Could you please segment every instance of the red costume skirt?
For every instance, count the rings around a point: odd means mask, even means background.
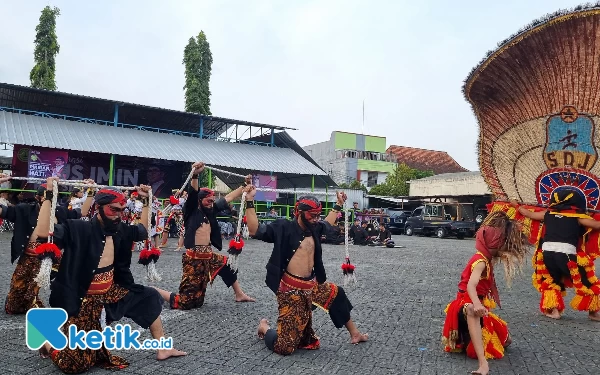
[[[459,291],[455,300],[449,303],[445,309],[446,319],[444,324],[442,341],[446,352],[466,352],[467,356],[471,358],[477,358],[474,348],[471,342],[468,328],[467,319],[466,306],[473,303],[466,292]],[[509,333],[507,323],[494,314],[489,311],[496,307],[494,301],[486,297],[480,298],[481,301],[488,310],[488,314],[480,319],[482,329],[483,343],[486,359],[499,359],[503,357],[505,345],[509,337]]]

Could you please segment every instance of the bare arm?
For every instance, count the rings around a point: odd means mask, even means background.
[[[47,194],[46,198],[42,204],[39,213],[38,212],[37,224],[34,230],[33,235],[37,238],[47,238],[49,234],[50,224],[51,200]],[[51,177],[47,179],[46,186],[51,188],[53,185],[53,181],[58,181],[58,177]],[[52,190],[46,190],[46,194],[52,193]]]
[[[199,188],[198,183],[198,175],[204,170],[204,166],[205,166],[203,162],[197,162],[192,165],[193,173],[193,175],[190,184],[192,188],[197,192]]]
[[[89,186],[86,193],[87,195],[86,199],[84,202],[82,206],[81,213],[82,217],[83,217],[87,216],[91,207],[92,203],[94,200],[94,189],[90,187]],[[95,182],[92,180],[85,180],[88,184],[92,184]]]
[[[150,204],[148,200],[148,193],[151,188],[150,186],[142,185],[138,186],[140,187],[136,187],[138,192],[138,196],[143,197],[143,205],[141,215],[140,222],[144,227],[148,232],[151,229],[148,227],[149,211],[149,206]]]
[[[346,194],[342,192],[337,192],[337,201],[336,205],[333,210],[331,210],[325,219],[325,221],[326,221],[333,226],[335,227],[338,214],[341,210],[347,198]],[[340,207],[335,207],[338,206]]]
[[[533,220],[539,221],[543,221],[547,210],[545,210],[537,212],[531,211],[523,207],[519,206],[517,210],[520,213],[524,216]]]
[[[247,186],[251,184],[252,175],[249,175],[245,177],[245,184],[246,186],[241,186],[238,188],[234,190],[225,196],[225,200],[229,203],[230,203],[241,196],[243,192],[246,187]]]
[[[539,221],[543,221],[547,210],[545,210],[537,212],[531,211],[519,205],[518,201],[514,199],[511,199],[510,203],[517,211],[517,212],[526,217],[533,220]]]
[[[486,270],[486,263],[481,261],[476,264],[472,271],[467,287],[467,292],[473,304],[473,307],[476,313],[478,312],[482,313],[482,309],[486,310],[485,309],[482,304],[478,297],[477,293],[476,288],[481,278],[482,273]]]
[[[596,230],[600,230],[600,221],[599,221],[592,219],[585,219],[579,218],[578,220],[579,224],[591,229]]]
[[[245,215],[248,228],[250,236],[254,236],[258,230],[259,224],[254,207],[246,207]],[[253,202],[256,191],[254,186],[249,186],[248,189],[249,190],[246,196],[246,202]]]

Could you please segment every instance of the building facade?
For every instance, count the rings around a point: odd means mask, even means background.
[[[410,187],[409,194],[411,197],[418,196],[428,196],[432,197],[439,196],[449,197],[470,196],[490,196],[491,192],[479,171],[469,172],[447,173],[410,181],[409,180]]]
[[[396,168],[396,157],[385,152],[387,147],[385,137],[365,135],[338,131],[334,131],[328,141],[302,147],[309,155],[337,184],[350,183],[357,180],[369,189],[378,184],[385,182],[387,175]]]

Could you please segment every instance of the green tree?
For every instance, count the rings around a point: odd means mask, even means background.
[[[215,173],[212,173],[211,178],[212,176],[212,183],[213,184],[209,185],[209,176],[210,174],[207,168],[204,171],[200,173],[198,183],[199,181],[199,187],[211,187],[214,189],[216,181],[216,177]]]
[[[368,190],[361,182],[357,180],[353,180],[350,184],[346,183],[339,184],[338,187],[342,189],[353,189],[362,190],[363,192],[367,192]]]
[[[409,196],[409,186],[408,181],[414,180],[435,175],[432,171],[423,171],[412,168],[403,163],[397,165],[394,171],[387,176],[386,181],[382,184],[376,185],[368,192],[373,195],[392,196]]]
[[[189,40],[184,50],[183,64],[185,65],[185,111],[190,112],[208,115],[212,114],[210,110],[210,91],[209,84],[211,75],[212,63],[212,57],[209,44],[205,34],[202,30],[196,38],[192,37]]]
[[[57,90],[55,79],[55,73],[56,63],[55,58],[59,51],[60,47],[57,40],[56,29],[56,17],[60,15],[60,8],[46,6],[42,11],[36,31],[34,58],[35,64],[30,73],[31,88],[44,89],[53,91]]]

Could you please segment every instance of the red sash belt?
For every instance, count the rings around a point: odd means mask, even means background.
[[[286,272],[285,272],[282,277],[280,284],[279,290],[283,292],[293,290],[298,290],[307,291],[312,290],[316,283],[315,279],[308,280],[304,280],[300,278],[294,276]]]
[[[114,271],[111,269],[110,271],[104,272],[94,275],[94,278],[88,290],[87,295],[96,295],[105,294],[110,288],[113,284],[113,277]]]

